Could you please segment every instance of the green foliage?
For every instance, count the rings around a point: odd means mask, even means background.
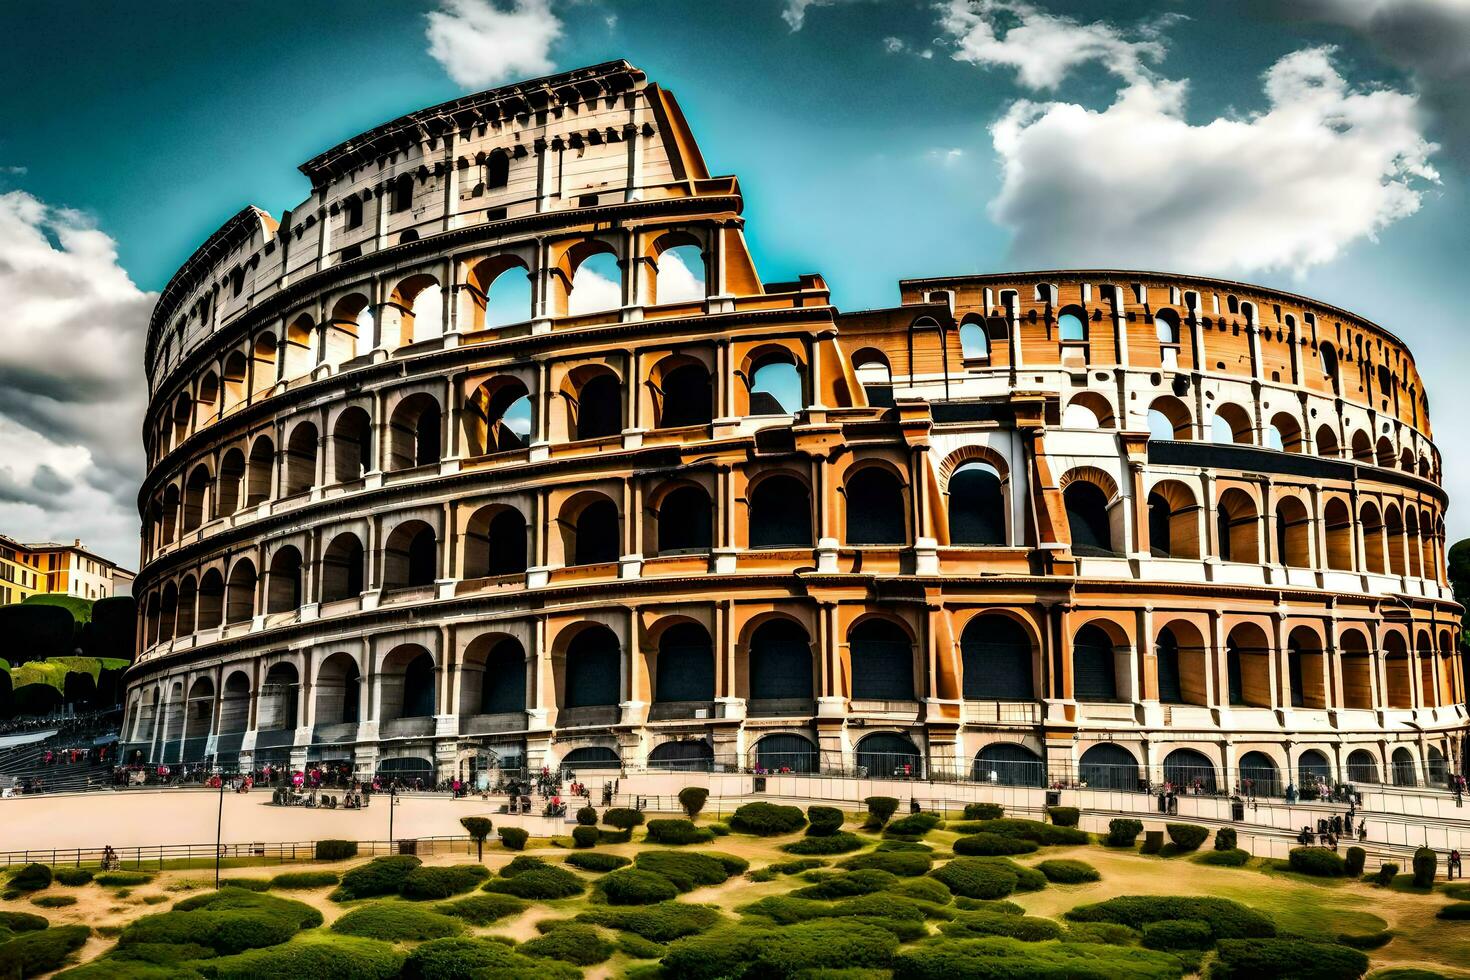
[[[323,917],[319,911],[306,903],[265,894],[255,893],[235,888],[224,888],[218,891],[206,892],[183,899],[174,905],[173,911],[250,911],[270,915],[287,922],[295,929],[308,929],[322,925]]]
[[[1368,968],[1368,957],[1361,952],[1341,945],[1313,942],[1297,939],[1263,939],[1259,940],[1221,939],[1217,956],[1209,971],[1210,980],[1268,980],[1272,978],[1291,978],[1295,980],[1343,980],[1362,976]]]
[[[715,835],[707,829],[698,827],[687,819],[655,819],[648,822],[646,832],[648,842],[666,845],[682,845],[710,842]]]
[[[617,948],[591,925],[576,923],[559,924],[545,935],[521,944],[517,952],[530,956],[560,960],[580,966],[589,966],[603,962],[612,956]]]
[[[206,909],[181,911],[177,909],[137,919],[125,928],[119,939],[119,944],[124,946],[137,943],[148,944],[196,945],[210,948],[220,955],[228,955],[259,947],[276,945],[288,941],[298,930],[293,921],[259,909]]]
[[[1383,863],[1374,875],[1374,882],[1380,886],[1387,886],[1391,885],[1394,879],[1398,874],[1400,869],[1398,864],[1394,863]]]
[[[578,914],[575,919],[629,932],[655,942],[667,942],[710,929],[722,920],[721,912],[716,907],[678,902],[665,902],[655,905],[622,908],[598,907]]]
[[[71,868],[63,867],[54,870],[54,880],[61,885],[72,886],[82,886],[92,882],[94,875],[91,870],[84,868]]]
[[[602,818],[603,823],[621,830],[629,830],[633,827],[642,825],[646,819],[641,811],[629,808],[610,808],[603,813]]]
[[[1220,851],[1218,850],[1200,853],[1195,859],[1198,863],[1215,866],[1230,867],[1241,867],[1248,863],[1251,857],[1250,853],[1242,849]]]
[[[1004,806],[997,803],[988,803],[982,802],[969,804],[964,807],[963,816],[965,820],[974,820],[983,821],[1003,818],[1004,814]]]
[[[1164,835],[1162,831],[1154,830],[1150,830],[1145,832],[1145,841],[1140,850],[1140,854],[1159,854],[1163,846],[1163,839]]]
[[[955,853],[959,855],[980,856],[1006,856],[1033,852],[1038,849],[1038,844],[1030,840],[991,833],[977,833],[956,839],[952,846]]]
[[[929,877],[907,878],[890,887],[889,893],[941,906],[949,904],[953,898],[947,887],[937,880]],[[941,913],[934,911],[934,916],[943,917]]]
[[[970,857],[959,857],[930,872],[931,876],[943,883],[955,895],[980,899],[994,899],[1003,898],[1015,891],[1018,883],[1018,876],[1008,868],[980,858]]]
[[[1354,878],[1361,877],[1366,860],[1366,852],[1362,847],[1352,846],[1347,849],[1345,859],[1345,866],[1347,875]]]
[[[1062,927],[1052,919],[985,911],[960,912],[952,921],[940,925],[941,932],[957,939],[996,935],[1032,942],[1056,939],[1062,935]]]
[[[1062,942],[1096,943],[1127,946],[1136,944],[1140,937],[1139,932],[1127,926],[1110,922],[1076,922],[1068,924],[1067,931],[1061,938]]]
[[[624,856],[605,853],[573,853],[566,858],[566,864],[587,871],[602,873],[615,870],[630,864],[630,859]]]
[[[681,807],[691,820],[695,819],[703,809],[709,795],[708,789],[703,787],[686,787],[679,792],[678,799]]]
[[[12,933],[19,933],[43,930],[49,927],[49,921],[42,916],[32,913],[0,910],[0,929]]]
[[[1269,916],[1232,900],[1210,897],[1141,896],[1122,896],[1098,903],[1076,907],[1064,914],[1066,919],[1077,922],[1113,922],[1139,929],[1152,922],[1168,920],[1200,920],[1209,923],[1217,938],[1264,938],[1276,936],[1275,925]]]
[[[1091,840],[1086,833],[1078,829],[1018,818],[1002,818],[974,824],[972,833],[990,833],[1033,841],[1042,846],[1087,844]]]
[[[727,926],[674,942],[662,962],[664,975],[685,980],[713,980],[725,977],[787,977],[810,970],[887,967],[898,945],[898,939],[889,931],[874,925],[850,920],[839,922],[820,920],[771,929],[745,925]]]
[[[886,871],[868,868],[843,873],[824,878],[816,883],[792,892],[791,897],[822,900],[862,895],[884,890],[896,884],[898,880],[896,876]]]
[[[1073,828],[1077,827],[1080,821],[1080,810],[1075,807],[1052,806],[1047,808],[1047,813],[1052,823],[1057,826]]]
[[[1118,818],[1110,821],[1108,833],[1103,841],[1106,845],[1114,847],[1133,847],[1144,826],[1141,821],[1129,818]]]
[[[901,877],[914,877],[927,874],[932,867],[932,860],[928,854],[917,852],[872,852],[848,858],[839,863],[838,867],[851,870],[868,869],[877,869]]]
[[[897,798],[882,796],[873,796],[863,800],[869,815],[869,825],[875,828],[882,828],[899,808],[899,802]]]
[[[609,903],[613,905],[647,905],[675,899],[680,890],[667,878],[659,874],[635,868],[627,868],[610,873],[602,878],[598,884]]]
[[[1121,946],[1068,942],[1026,942],[1000,936],[920,945],[901,951],[893,961],[893,980],[952,980],[957,977],[1009,980],[1102,980],[1125,976],[1133,980],[1177,980],[1183,970],[1178,960],[1170,954]]]
[[[667,879],[682,893],[699,886],[721,884],[731,876],[745,873],[749,863],[737,858],[712,852],[701,853],[661,850],[651,850],[639,853],[635,859],[635,865],[640,870],[660,875]]]
[[[773,804],[765,802],[751,802],[739,807],[729,822],[733,829],[758,836],[771,836],[792,833],[803,828],[806,823],[806,817],[798,807]]]
[[[483,817],[470,816],[461,818],[460,822],[468,834],[475,842],[477,846],[477,853],[483,856],[483,844],[493,830],[493,823],[489,818]]]
[[[74,895],[51,894],[53,895],[41,895],[32,899],[32,904],[42,908],[53,909],[74,905],[78,901]]]
[[[1101,880],[1101,876],[1095,868],[1083,861],[1070,859],[1050,859],[1038,863],[1035,868],[1042,873],[1049,882],[1064,884],[1076,884]]]
[[[543,865],[506,876],[507,869],[501,870],[501,877],[493,878],[483,886],[483,891],[508,894],[524,899],[537,900],[555,900],[580,894],[586,889],[583,880],[571,872],[559,867]]]
[[[1300,847],[1290,850],[1288,858],[1288,864],[1291,870],[1303,874],[1319,877],[1342,877],[1346,872],[1346,864],[1343,858],[1335,852],[1322,847]]]
[[[115,596],[94,600],[91,612],[91,653],[97,657],[122,661],[124,667],[131,662],[134,655],[135,629],[137,621],[137,607],[133,596]]]
[[[598,822],[598,815],[596,809],[589,805],[581,807],[577,810],[575,816],[579,826],[595,827]]]
[[[22,602],[32,605],[47,605],[61,607],[67,611],[76,626],[91,622],[93,602],[87,599],[60,593],[42,593],[26,597]]]
[[[529,907],[528,903],[509,895],[487,893],[470,896],[453,901],[435,905],[433,909],[436,913],[456,918],[477,926],[487,926],[503,918],[521,913]]]
[[[460,934],[465,927],[458,919],[432,911],[424,907],[396,902],[375,902],[352,909],[331,924],[331,931],[340,934],[393,942],[427,940]]]
[[[1223,827],[1217,829],[1215,834],[1214,849],[1218,851],[1230,851],[1238,848],[1237,831],[1233,828]]]
[[[829,855],[847,853],[860,849],[866,845],[863,840],[850,832],[838,831],[827,836],[811,836],[782,845],[780,849],[790,854],[803,855]]]
[[[1168,823],[1165,828],[1170,839],[1180,851],[1192,851],[1198,849],[1209,836],[1208,828],[1198,825],[1179,823]]]
[[[499,871],[501,877],[510,878],[531,871],[549,867],[548,863],[544,858],[528,855],[518,855]]]
[[[845,820],[845,815],[842,810],[834,807],[819,805],[813,805],[808,807],[806,812],[809,825],[806,832],[808,836],[819,837],[829,837],[838,832]]]
[[[666,951],[665,946],[632,933],[623,933],[618,936],[617,944],[619,949],[633,959],[660,959]]]
[[[221,888],[238,888],[249,891],[258,892],[265,892],[271,887],[271,883],[268,879],[250,878],[226,878],[221,881]]]
[[[28,978],[58,970],[70,955],[80,949],[90,934],[91,929],[81,924],[26,932],[0,945],[0,977]]]
[[[524,849],[529,838],[529,833],[520,827],[499,827],[498,835],[502,845],[511,850],[519,851]]]
[[[917,841],[895,840],[884,840],[879,843],[875,849],[878,852],[909,853],[917,853],[932,854],[935,850],[931,845]]]
[[[270,887],[274,889],[291,890],[302,890],[333,886],[339,883],[340,878],[336,872],[326,871],[301,871],[278,874],[270,880]]]
[[[1437,871],[1437,854],[1433,849],[1426,847],[1420,847],[1415,851],[1412,859],[1413,883],[1417,888],[1428,888],[1433,886]]]
[[[595,826],[579,825],[572,829],[572,837],[575,847],[583,849],[595,847],[599,839],[599,832]]]
[[[942,822],[940,817],[936,814],[930,813],[916,813],[892,821],[885,827],[884,834],[885,838],[918,838],[939,826]]]
[[[1339,934],[1336,940],[1339,944],[1362,950],[1369,950],[1381,948],[1393,940],[1394,936],[1393,932],[1387,930],[1366,934]]]
[[[318,860],[333,861],[349,859],[357,856],[358,849],[355,841],[332,839],[316,841],[315,850],[315,855]]]
[[[1440,919],[1457,921],[1470,919],[1470,902],[1455,902],[1442,906],[1436,913],[1436,917]]]
[[[339,885],[330,896],[335,901],[345,901],[376,896],[397,894],[412,871],[422,864],[419,858],[409,855],[391,855],[374,858],[366,864],[354,868],[343,874]]]
[[[763,869],[779,875],[791,875],[818,868],[824,867],[827,862],[814,858],[804,858],[795,860],[774,863]]]
[[[451,866],[437,867],[422,866],[412,869],[403,882],[401,893],[404,897],[413,900],[439,900],[464,892],[471,891],[489,876],[488,869],[477,863]]]
[[[275,947],[252,950],[235,956],[208,961],[207,971],[216,980],[298,980],[307,976],[313,980],[388,980],[398,976],[404,957],[387,943],[351,936],[320,934],[301,937],[295,941]]]
[[[415,948],[404,962],[400,976],[406,980],[458,980],[476,977],[506,977],[529,976],[558,978],[580,976],[580,972],[570,968],[531,959],[503,943],[478,939],[452,937],[432,940]]]
[[[23,664],[46,658],[67,656],[73,653],[76,627],[72,613],[68,609],[53,605],[24,602],[0,607],[0,635],[7,639],[7,648],[22,658],[15,663]],[[12,672],[16,689],[23,686],[16,667]]]
[[[10,889],[23,892],[29,892],[41,890],[51,886],[53,879],[53,872],[49,866],[37,863],[33,863],[24,866],[15,874],[11,877],[8,884]]]
[[[1145,924],[1143,931],[1143,945],[1151,949],[1168,950],[1200,950],[1212,948],[1215,942],[1213,929],[1207,921],[1187,920],[1167,920]]]

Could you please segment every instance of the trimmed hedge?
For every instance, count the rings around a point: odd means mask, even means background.
[[[959,939],[986,936],[1005,936],[1028,942],[1033,942],[1057,939],[1062,935],[1062,927],[1052,919],[985,911],[961,912],[952,921],[944,923],[940,926],[941,933]]]
[[[317,860],[334,861],[349,859],[357,856],[358,851],[357,842],[348,840],[329,839],[315,842],[315,856]]]
[[[646,839],[650,842],[665,845],[683,845],[709,842],[714,839],[714,834],[706,828],[700,828],[687,819],[654,819],[647,822]]]
[[[980,856],[1005,856],[1035,852],[1039,845],[1031,840],[991,833],[977,833],[956,839],[951,847],[957,855]]]
[[[1042,846],[1061,845],[1077,845],[1089,843],[1090,837],[1084,832],[1075,828],[1064,827],[1032,820],[1013,818],[1003,818],[984,822],[973,825],[972,833],[990,833],[1030,840]]]
[[[600,879],[598,885],[610,905],[647,905],[675,899],[680,890],[667,878],[659,874],[635,868],[626,868],[611,873]]]
[[[822,900],[858,896],[884,890],[896,884],[898,880],[896,876],[888,872],[874,869],[862,869],[846,872],[825,878],[812,885],[791,892],[791,897],[798,898]]]
[[[252,911],[270,915],[288,922],[296,929],[309,929],[322,925],[323,917],[319,911],[306,903],[267,894],[262,894],[231,888],[225,888],[218,891],[198,894],[179,901],[173,906],[173,911],[216,911],[237,910]]]
[[[502,942],[463,938],[443,938],[425,942],[413,950],[404,962],[400,976],[405,980],[456,980],[473,977],[502,978],[525,976],[547,977],[551,980],[567,980],[581,976],[580,971],[568,966],[526,956]]]
[[[1336,938],[1337,943],[1361,950],[1371,950],[1381,948],[1393,940],[1395,934],[1391,931],[1385,930],[1380,932],[1365,934],[1339,934]]]
[[[1135,945],[1140,939],[1140,933],[1136,930],[1120,924],[1109,922],[1075,922],[1067,924],[1067,931],[1061,938],[1061,942],[1076,943],[1092,943],[1127,946]]]
[[[679,791],[678,798],[681,807],[691,820],[695,819],[703,809],[709,796],[709,789],[702,787],[687,787]]]
[[[1352,846],[1347,849],[1345,859],[1346,873],[1351,877],[1356,878],[1361,877],[1366,860],[1366,852],[1362,847]]]
[[[119,945],[146,944],[194,945],[207,947],[220,955],[231,955],[250,949],[286,943],[298,930],[292,921],[258,909],[201,909],[197,910],[175,910],[143,917],[129,924],[119,937]]]
[[[1038,863],[1035,867],[1052,883],[1076,884],[1101,880],[1101,874],[1091,865],[1079,860],[1065,859],[1050,859]]]
[[[225,878],[220,883],[220,888],[237,888],[254,892],[267,892],[271,886],[270,880],[257,878]]]
[[[788,853],[798,855],[830,855],[846,853],[860,849],[865,846],[865,842],[854,834],[846,831],[838,831],[828,836],[811,836],[782,845],[780,849]]]
[[[662,962],[663,975],[688,980],[711,980],[723,977],[787,977],[810,970],[845,970],[888,967],[897,949],[899,940],[889,931],[871,924],[848,919],[841,921],[820,920],[771,929],[745,925],[727,926],[674,942]]]
[[[931,869],[933,863],[929,854],[918,852],[893,852],[875,852],[857,855],[839,862],[838,867],[850,870],[874,869],[886,872],[899,877],[915,877],[927,874]]]
[[[419,858],[409,855],[389,855],[375,858],[366,864],[353,868],[343,874],[339,885],[329,897],[335,901],[345,901],[376,896],[397,894],[411,872],[422,864]]]
[[[931,845],[916,841],[892,840],[884,840],[879,843],[874,850],[878,852],[897,852],[931,854],[935,851]]]
[[[1054,806],[1047,808],[1047,813],[1053,824],[1057,826],[1073,828],[1077,827],[1080,821],[1080,809],[1075,807]]]
[[[1266,939],[1258,940],[1222,939],[1220,943],[1216,959],[1210,969],[1210,980],[1267,980],[1271,978],[1291,978],[1295,980],[1338,980],[1360,977],[1368,970],[1368,957],[1362,952],[1342,945],[1312,942],[1298,939]]]
[[[1004,806],[997,803],[971,803],[964,807],[963,816],[965,820],[988,820],[999,819],[1004,816]]]
[[[1457,921],[1470,919],[1470,902],[1455,902],[1441,907],[1436,913],[1436,918],[1447,920]]]
[[[809,825],[806,832],[808,836],[819,837],[828,837],[838,832],[845,820],[845,813],[838,808],[820,805],[813,805],[808,807],[806,812]]]
[[[76,905],[77,899],[74,895],[56,894],[37,896],[31,900],[32,904],[42,908],[52,909]]]
[[[1208,828],[1198,825],[1179,823],[1168,823],[1165,828],[1170,839],[1180,851],[1192,851],[1198,849],[1209,836]]]
[[[501,843],[508,849],[516,851],[523,850],[529,838],[529,833],[522,828],[510,827],[500,827],[497,832]]]
[[[521,913],[529,907],[528,903],[509,895],[485,893],[466,897],[433,906],[433,912],[459,919],[476,926],[487,926],[503,918]]]
[[[1217,938],[1267,938],[1276,936],[1275,924],[1270,917],[1252,908],[1227,899],[1210,897],[1124,896],[1074,908],[1064,914],[1065,919],[1077,922],[1114,922],[1140,930],[1150,922],[1169,920],[1200,920],[1209,923]]]
[[[49,928],[49,922],[45,917],[31,913],[0,910],[0,930],[4,930],[14,933],[18,933],[43,930]]]
[[[270,880],[270,887],[276,889],[290,890],[319,888],[338,885],[340,878],[336,872],[324,871],[302,871],[278,874]]]
[[[1233,828],[1223,827],[1217,829],[1215,833],[1214,847],[1215,851],[1230,851],[1238,848],[1238,840],[1237,831]]]
[[[477,863],[441,867],[421,866],[413,869],[404,880],[401,891],[404,897],[413,900],[439,900],[474,889],[490,875],[488,869]]]
[[[948,888],[937,880],[929,877],[906,878],[889,889],[889,893],[941,906],[949,904],[953,897]],[[936,917],[942,917],[942,914],[935,912]]]
[[[687,892],[698,886],[721,884],[733,875],[744,874],[750,865],[742,859],[714,852],[703,853],[661,850],[642,851],[635,857],[635,867],[640,870],[663,876],[681,892]]]
[[[579,825],[572,829],[572,837],[575,848],[588,849],[596,846],[599,840],[599,831],[595,826]]]
[[[0,945],[0,977],[28,978],[55,971],[63,965],[68,957],[83,946],[92,931],[82,924],[26,932]]]
[[[375,902],[353,909],[332,923],[331,930],[337,934],[389,941],[420,941],[457,935],[463,932],[464,926],[458,919],[418,906],[393,902]]]
[[[1420,847],[1414,853],[1412,861],[1413,883],[1416,887],[1423,888],[1432,887],[1437,873],[1437,854],[1433,849],[1426,847]]]
[[[642,825],[645,821],[645,816],[641,811],[629,808],[610,808],[603,813],[602,822],[607,825],[622,830],[630,830],[634,827]]]
[[[507,878],[512,877],[529,871],[541,869],[550,866],[543,857],[527,855],[518,855],[500,869],[499,876]]]
[[[993,899],[1004,898],[1016,890],[1019,877],[1008,868],[979,858],[969,857],[959,857],[930,872],[930,876],[944,884],[955,895],[979,899]]]
[[[577,914],[576,921],[587,922],[633,933],[645,939],[656,942],[667,942],[708,930],[720,922],[723,918],[719,910],[712,906],[673,902],[667,902],[649,906],[620,908],[596,908]]]
[[[583,880],[573,873],[561,867],[541,866],[505,877],[505,870],[501,871],[502,877],[493,878],[484,884],[483,891],[508,894],[521,898],[535,900],[553,900],[575,896],[585,891]]]
[[[575,815],[578,825],[583,826],[595,827],[598,822],[598,815],[596,809],[590,806],[582,806],[577,810]]]
[[[729,821],[731,828],[745,833],[760,836],[773,836],[792,833],[806,826],[806,817],[798,807],[780,805],[763,802],[753,802],[740,806]]]
[[[93,881],[100,886],[107,887],[131,887],[146,884],[153,880],[154,875],[142,872],[116,871],[99,873],[94,876]]]
[[[662,958],[667,948],[662,944],[651,941],[632,933],[622,933],[618,935],[617,944],[619,949],[633,959],[652,960]]]
[[[1110,821],[1108,833],[1104,839],[1106,845],[1114,847],[1132,847],[1143,830],[1143,824],[1139,820],[1127,818],[1118,818]]]
[[[1319,847],[1299,847],[1291,850],[1288,857],[1288,865],[1291,870],[1303,874],[1319,877],[1343,877],[1346,872],[1346,861],[1334,851]]]
[[[889,822],[884,831],[884,837],[905,838],[914,838],[921,837],[940,825],[941,819],[937,814],[929,813],[917,813]]]
[[[57,868],[54,872],[54,880],[61,885],[70,886],[82,886],[91,882],[94,876],[91,870],[84,868]]]
[[[532,957],[555,959],[585,967],[604,962],[616,951],[616,946],[590,925],[572,922],[560,923],[540,937],[521,944],[516,950],[520,953]]]
[[[23,892],[39,891],[48,887],[53,883],[53,872],[49,866],[37,863],[33,863],[24,866],[9,879],[8,885],[10,889]]]
[[[1163,950],[1202,950],[1212,948],[1215,943],[1214,933],[1209,923],[1201,920],[1165,920],[1146,924],[1143,930],[1143,945],[1149,948]]]
[[[624,856],[605,853],[579,853],[570,854],[566,859],[565,863],[585,871],[600,873],[611,871],[631,864],[631,860]]]
[[[1181,973],[1181,962],[1171,954],[1122,946],[1069,942],[1024,942],[1007,937],[999,936],[920,945],[900,951],[892,962],[894,980],[952,980],[956,977],[1001,978],[1020,980],[1057,980],[1061,978],[1100,980],[1125,976],[1133,980],[1177,980]]]
[[[869,826],[876,828],[882,828],[899,808],[899,802],[897,798],[882,796],[866,797],[864,801],[869,817]]]
[[[1195,858],[1198,863],[1215,866],[1232,867],[1241,867],[1248,863],[1251,857],[1250,853],[1242,849],[1220,851],[1216,850],[1202,853]]]
[[[387,943],[349,936],[322,934],[306,936],[285,945],[254,950],[235,956],[208,961],[207,971],[216,980],[298,980],[303,977],[321,980],[387,980],[398,976],[404,957]]]
[[[1380,886],[1390,886],[1398,874],[1400,869],[1398,864],[1394,863],[1383,863],[1374,875],[1374,882]]]

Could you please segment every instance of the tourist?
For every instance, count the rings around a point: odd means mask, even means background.
[[[1358,836],[1358,840],[1363,843],[1367,838],[1367,832],[1366,821],[1362,821],[1359,823]]]

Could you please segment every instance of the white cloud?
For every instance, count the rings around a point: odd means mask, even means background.
[[[546,74],[554,67],[549,55],[550,46],[562,36],[562,23],[551,10],[549,0],[514,0],[503,10],[499,0],[440,0],[439,8],[427,14],[428,53],[441,64],[455,82],[468,88],[483,88],[507,81]]]
[[[990,207],[993,219],[1014,232],[1013,253],[1024,263],[1149,266],[1220,273],[1272,269],[1302,270],[1332,260],[1346,247],[1417,211],[1427,184],[1439,178],[1428,159],[1436,147],[1423,138],[1416,96],[1389,90],[1362,90],[1351,87],[1333,67],[1330,48],[1311,48],[1284,56],[1264,74],[1265,112],[1192,124],[1185,117],[1187,82],[1139,78],[1123,87],[1111,105],[1099,112],[1077,104],[1019,102],[991,127],[992,139],[1002,165],[1002,188]]]
[[[7,315],[0,319],[0,531],[22,539],[82,539],[100,553],[130,566],[137,563],[139,532],[136,496],[143,469],[141,422],[146,395],[141,353],[153,296],[140,291],[117,263],[115,242],[75,211],[49,206],[23,190],[0,194],[0,294],[7,298]]]
[[[938,5],[941,27],[956,45],[953,59],[978,65],[1014,69],[1019,83],[1032,90],[1053,90],[1074,69],[1093,62],[1129,82],[1137,82],[1150,76],[1148,64],[1160,62],[1166,51],[1158,29],[1177,17],[1173,15],[1135,29],[1131,36],[1115,26],[1101,22],[1082,24],[1068,17],[1052,15],[1023,0],[945,0]]]
[[[659,255],[656,286],[656,301],[659,305],[704,300],[706,292],[702,266],[698,275],[692,270],[679,253],[680,249],[670,249]]]
[[[573,316],[616,309],[621,306],[621,287],[619,283],[583,264],[575,274],[568,302],[568,312]]]
[[[935,148],[928,151],[926,157],[942,166],[948,167],[958,164],[963,159],[966,151],[958,146],[949,148]]]
[[[898,54],[911,53],[925,60],[932,59],[934,55],[932,48],[917,49],[913,47],[905,40],[896,36],[888,36],[883,39],[884,50],[890,54]]]
[[[782,13],[782,17],[793,32],[799,31],[804,27],[807,11],[812,8],[834,6],[845,3],[862,2],[862,0],[784,0]]]

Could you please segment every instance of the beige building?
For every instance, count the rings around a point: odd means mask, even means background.
[[[51,542],[25,543],[0,535],[0,605],[22,601],[30,595],[52,593],[93,600],[129,593],[134,574],[113,562],[90,551],[77,539],[70,544]]]
[[[46,577],[37,570],[37,559],[24,544],[0,534],[0,605],[18,603],[31,596],[45,591]]]
[[[305,163],[312,196],[279,220],[247,207],[203,244],[163,290],[148,333],[149,416],[138,661],[130,672],[124,740],[143,759],[250,765],[350,761],[360,770],[443,776],[488,764],[856,771],[1126,787],[1167,778],[1223,790],[1246,778],[1264,793],[1320,777],[1407,783],[1443,780],[1466,720],[1457,607],[1444,577],[1444,495],[1422,382],[1409,352],[1388,330],[1326,303],[1231,281],[1109,269],[906,280],[895,308],[848,314],[834,308],[821,276],[763,282],[745,245],[740,183],[710,174],[674,97],[627,63],[615,62],[462,98],[387,123]]]

